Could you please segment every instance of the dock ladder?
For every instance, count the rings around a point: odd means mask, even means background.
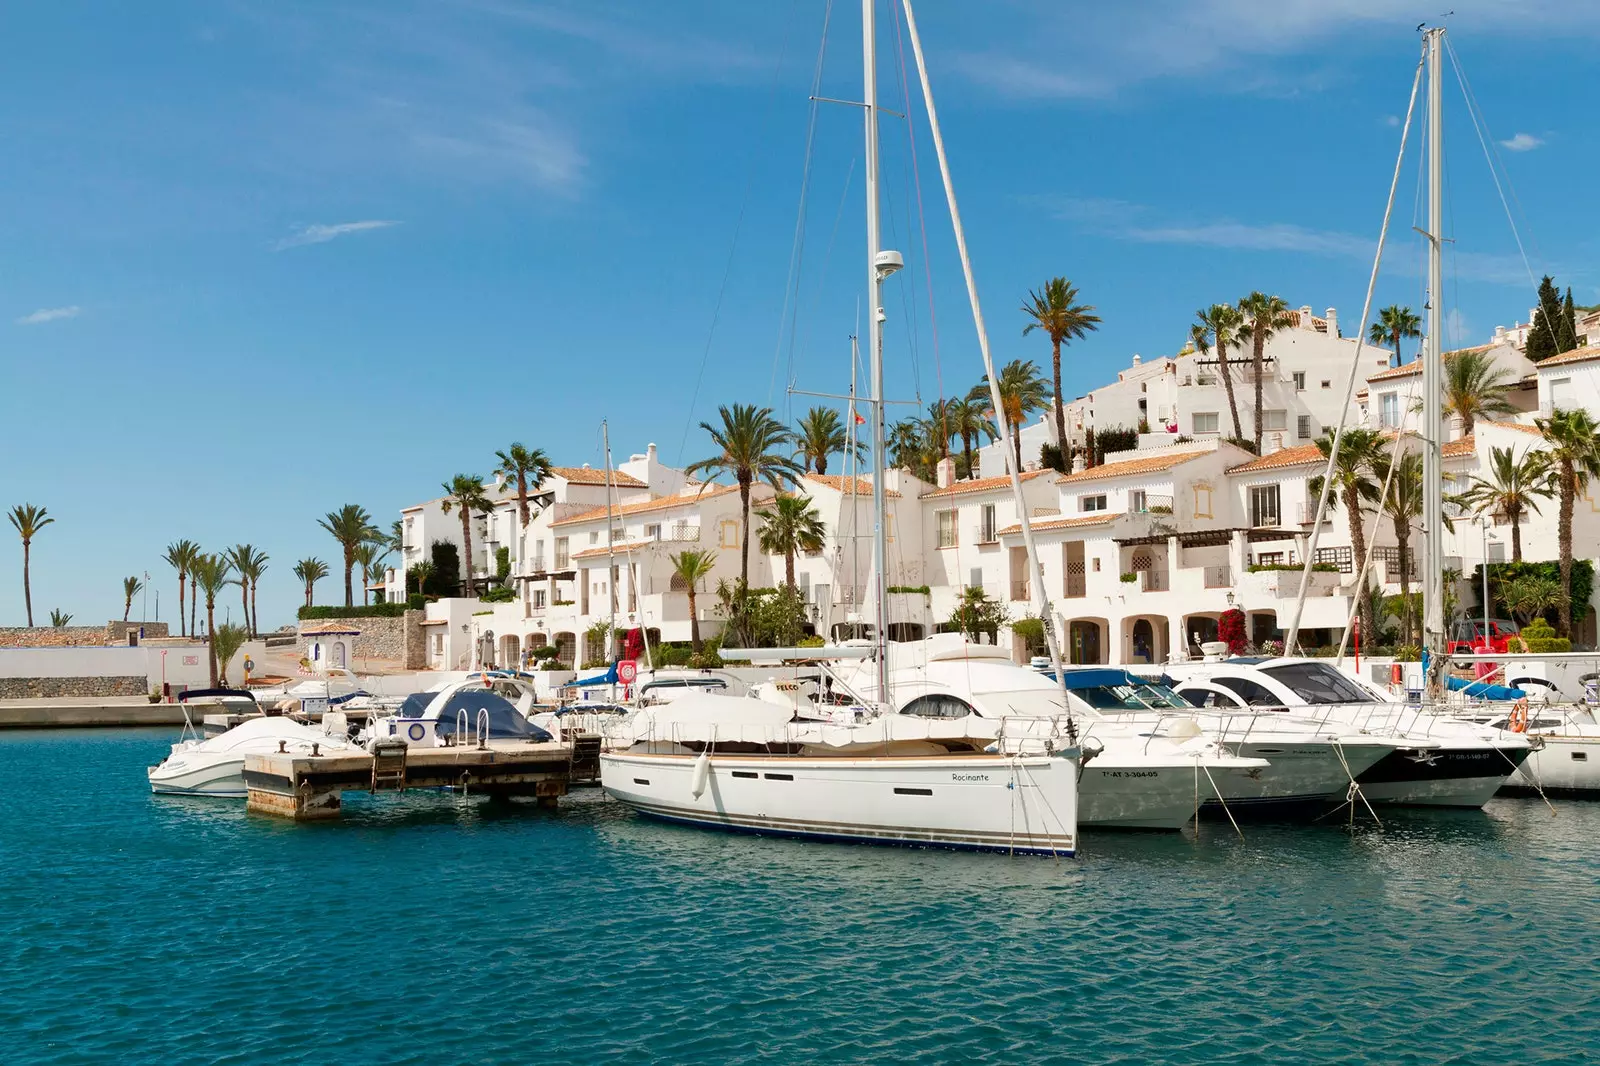
[[[388,791],[404,791],[406,780],[406,767],[408,746],[404,740],[379,740],[372,747],[373,756],[371,786],[371,792]]]
[[[572,735],[572,750],[569,768],[569,780],[573,782],[581,781],[591,783],[599,780],[599,758],[601,750],[602,737],[599,733],[577,732]]]

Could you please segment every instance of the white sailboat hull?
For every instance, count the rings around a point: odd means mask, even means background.
[[[827,840],[1063,856],[1073,856],[1077,849],[1077,759],[1063,756],[1026,756],[892,757],[717,755],[708,758],[704,781],[695,781],[698,755],[614,752],[600,756],[602,786],[611,796],[643,814],[670,821],[715,829]]]
[[[1542,788],[1546,792],[1600,798],[1600,729],[1589,727],[1594,733],[1582,735],[1560,734],[1539,734],[1543,747],[1533,751],[1513,775],[1503,781],[1503,791],[1514,794],[1530,794]]]

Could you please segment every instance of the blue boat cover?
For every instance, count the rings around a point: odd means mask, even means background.
[[[569,682],[562,686],[563,688],[570,687],[588,687],[606,684],[614,684],[618,682],[616,663],[613,663],[605,673],[594,677]]]
[[[480,712],[487,712],[488,735],[489,739],[522,739],[541,742],[553,739],[549,732],[530,722],[510,702],[486,689],[478,688],[463,688],[452,695],[436,713],[427,713],[428,705],[438,697],[438,693],[416,693],[408,696],[397,713],[399,719],[436,721],[435,732],[441,736],[453,736],[460,726],[462,713],[465,712],[465,736],[474,736],[479,726]]]
[[[1451,677],[1446,679],[1450,690],[1462,692],[1469,697],[1495,701],[1512,701],[1525,698],[1526,694],[1523,689]]]
[[[1068,669],[1063,671],[1065,678],[1064,684],[1069,691],[1120,685],[1148,685],[1153,683],[1151,679],[1117,668],[1088,668],[1086,669]],[[1055,676],[1049,669],[1041,671],[1048,677]]]

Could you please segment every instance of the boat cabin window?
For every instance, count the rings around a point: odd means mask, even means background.
[[[1127,683],[1072,689],[1073,693],[1098,710],[1143,710],[1155,708],[1176,708],[1189,706],[1180,697],[1161,686],[1146,684]]]
[[[1311,704],[1375,703],[1375,696],[1329,665],[1323,663],[1301,662],[1262,668],[1264,672],[1289,688],[1300,698]]]
[[[1210,690],[1196,689],[1187,689],[1182,694],[1189,705],[1198,708],[1218,709],[1228,711],[1239,710],[1243,704],[1242,699]]]
[[[1248,706],[1256,708],[1282,708],[1283,700],[1266,687],[1257,682],[1245,678],[1227,677],[1212,678],[1213,683],[1237,693]]]
[[[973,707],[955,696],[936,694],[918,697],[906,705],[900,713],[905,715],[932,718],[960,718],[973,714]]]

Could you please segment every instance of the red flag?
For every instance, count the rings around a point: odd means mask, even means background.
[[[855,424],[860,425],[865,424],[866,419],[857,412],[854,415]]]

